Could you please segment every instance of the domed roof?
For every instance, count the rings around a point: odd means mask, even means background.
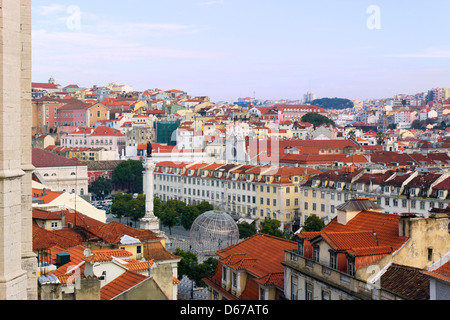
[[[191,244],[193,251],[206,254],[215,254],[215,252],[226,247],[238,243],[239,239],[239,232],[237,224],[232,217],[225,212],[218,210],[212,210],[214,211],[209,211],[202,214],[193,222],[190,233]]]

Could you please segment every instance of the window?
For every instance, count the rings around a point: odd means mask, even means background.
[[[313,248],[313,259],[315,262],[319,262],[320,248],[318,245],[314,245]]]
[[[433,261],[433,250],[432,248],[428,248],[428,261]]]
[[[334,251],[330,251],[330,266],[332,269],[336,269],[337,267],[337,253]]]
[[[238,274],[234,272],[232,274],[232,286],[235,288],[237,288],[238,280]]]
[[[264,288],[260,287],[259,292],[259,299],[261,300],[265,300],[266,298],[265,299],[265,294],[266,290]]]
[[[408,200],[404,199],[402,201],[402,207],[405,208],[407,207],[407,201]]]
[[[303,240],[300,240],[298,243],[298,254],[302,256],[304,255],[304,244]]]
[[[298,284],[298,280],[297,276],[292,275],[291,278],[291,300],[297,300]]]
[[[330,292],[328,291],[322,291],[322,300],[330,300]]]
[[[228,268],[224,267],[222,269],[222,280],[225,282],[227,282],[227,269]]]
[[[348,274],[351,276],[355,276],[355,263],[354,258],[348,258],[347,262]]]
[[[310,283],[306,283],[305,300],[313,300],[313,285]]]

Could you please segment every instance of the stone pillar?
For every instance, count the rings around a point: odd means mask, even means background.
[[[31,231],[31,220],[25,223],[25,220],[31,219],[31,205],[22,204],[22,200],[31,201],[31,181],[29,182],[30,190],[24,187],[23,183],[30,177],[31,145],[28,145],[28,152],[22,157],[27,148],[25,144],[26,140],[21,131],[22,127],[31,128],[30,116],[31,107],[21,105],[26,102],[26,90],[31,94],[31,4],[29,0],[12,1],[8,0],[0,0],[0,300],[28,300],[29,285],[33,295],[37,295],[37,277],[34,278],[34,284],[28,282],[28,272],[24,270],[24,255],[31,255],[32,244]],[[25,189],[30,193],[29,197],[25,194],[22,199],[22,195]],[[32,265],[28,265],[30,272],[34,264],[26,258]],[[30,114],[22,114],[26,109]]]
[[[32,164],[32,152],[31,148],[32,140],[32,90],[31,86],[32,80],[32,63],[31,59],[32,51],[31,47],[32,43],[31,38],[31,0],[20,0],[21,6],[21,41],[22,45],[21,66],[21,109],[20,116],[21,157],[22,163],[21,168],[25,174],[21,179],[22,189],[22,269],[26,271],[28,280],[27,297],[28,300],[37,300],[37,258],[33,251],[32,228],[32,174],[35,169]]]
[[[145,216],[141,220],[141,229],[148,230],[152,230],[159,229],[159,221],[154,214],[153,198],[154,192],[154,179],[153,174],[156,166],[152,158],[147,157],[144,166],[145,170],[143,174],[143,188],[145,196]]]
[[[146,230],[150,230],[159,235],[164,235],[160,229],[159,219],[154,215],[154,207],[153,203],[154,195],[154,172],[156,165],[151,157],[147,157],[144,167],[145,170],[143,174],[143,187],[146,201],[145,202],[146,212],[145,217],[141,219],[140,223],[141,229]]]

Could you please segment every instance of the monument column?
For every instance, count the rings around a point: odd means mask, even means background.
[[[154,215],[154,206],[153,202],[154,198],[154,173],[156,165],[152,157],[152,145],[149,143],[147,147],[147,156],[146,160],[144,164],[143,183],[143,187],[145,195],[145,216],[140,221],[140,228],[144,230],[149,230],[155,233],[160,236],[164,236],[164,233],[160,229],[159,219]]]

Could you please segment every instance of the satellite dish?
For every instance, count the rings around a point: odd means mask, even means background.
[[[91,256],[91,250],[87,248],[84,250],[84,256],[87,257]]]
[[[99,263],[95,263],[93,267],[93,274],[98,278],[100,278],[103,274],[103,269],[101,264]]]

